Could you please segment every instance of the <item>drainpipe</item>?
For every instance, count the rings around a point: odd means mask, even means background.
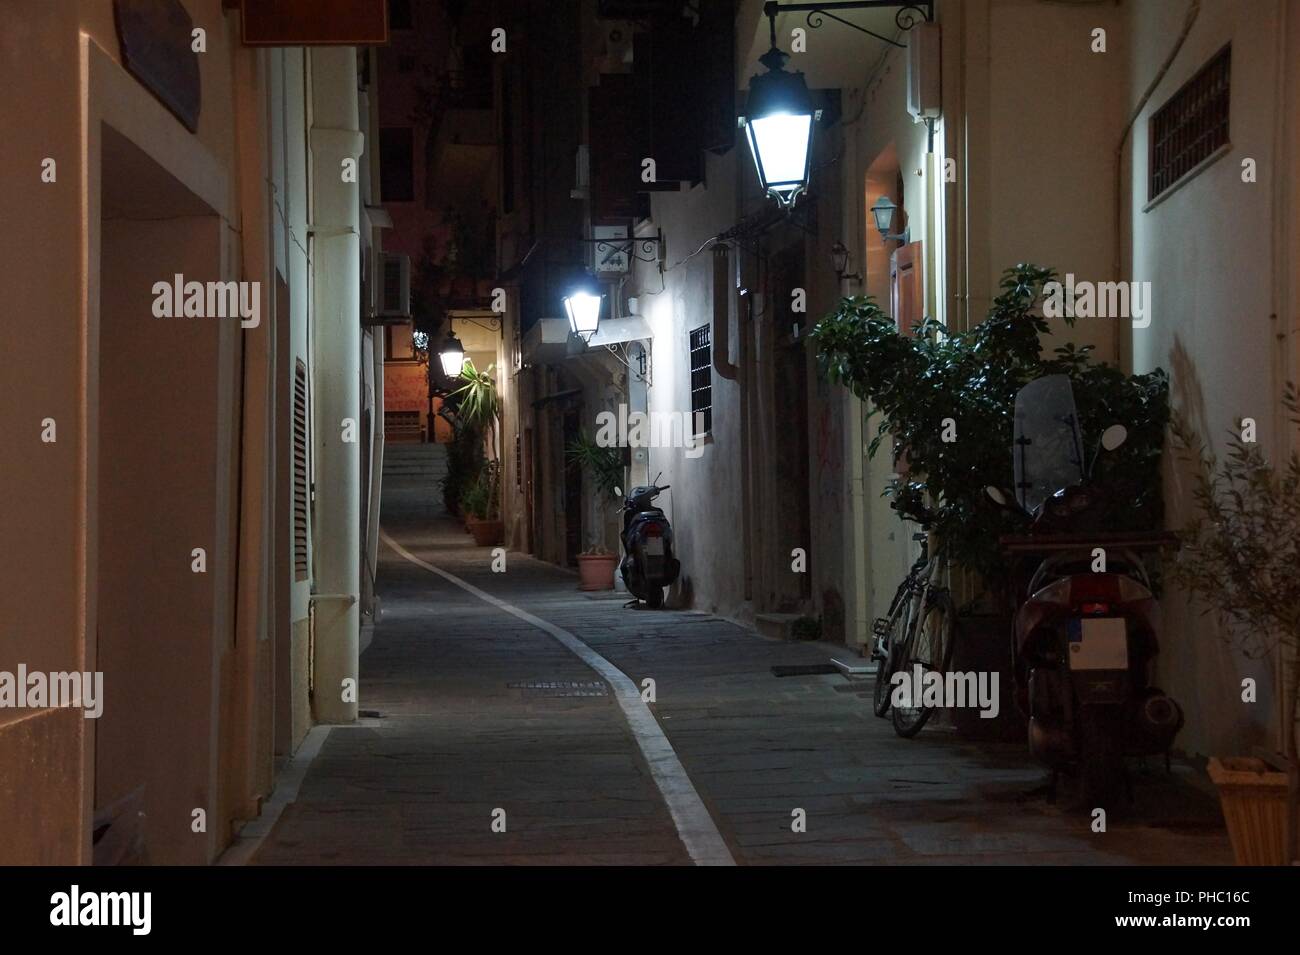
[[[737,366],[729,361],[730,292],[729,281],[730,257],[727,245],[719,244],[713,248],[713,300],[712,347],[713,367],[720,376],[728,380],[737,380]]]
[[[359,160],[364,144],[358,121],[356,54],[353,47],[331,47],[311,50],[312,125],[309,132],[313,220],[311,224],[313,301],[313,446],[315,469],[315,518],[313,528],[315,650],[313,707],[318,722],[347,724],[357,718],[361,504],[360,495],[361,344],[359,199],[357,182],[344,182],[341,173],[343,159]],[[344,441],[344,422],[352,421],[353,440]],[[348,703],[343,700],[344,680],[353,680]]]
[[[749,373],[750,340],[752,332],[753,296],[746,287],[739,290],[740,306],[738,312],[738,363],[742,374],[740,378],[741,491],[742,497],[742,553],[744,584],[743,595],[745,600],[753,601],[753,525],[751,484],[752,478],[752,447],[750,417],[750,382],[752,377]]]

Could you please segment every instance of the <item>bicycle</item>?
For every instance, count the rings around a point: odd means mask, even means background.
[[[923,728],[935,707],[924,705],[919,681],[915,679],[917,666],[924,672],[946,673],[951,660],[956,634],[956,614],[948,589],[941,580],[946,563],[938,556],[929,555],[929,534],[921,533],[912,537],[921,543],[921,554],[895,593],[886,617],[877,619],[872,627],[875,637],[871,656],[877,663],[877,677],[873,698],[873,710],[878,717],[890,716],[896,733],[902,738],[912,738]],[[895,675],[902,672],[913,682],[912,692],[918,697],[907,706],[894,705]]]

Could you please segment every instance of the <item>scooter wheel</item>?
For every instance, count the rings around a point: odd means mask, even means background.
[[[664,600],[664,593],[662,587],[649,587],[646,599],[647,606],[651,609],[658,609],[662,607]]]

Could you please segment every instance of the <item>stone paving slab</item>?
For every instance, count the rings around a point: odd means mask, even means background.
[[[512,553],[504,575],[491,572],[491,552],[451,525],[402,520],[386,513],[386,529],[417,556],[578,636],[638,683],[646,676],[656,680],[656,716],[740,864],[1229,864],[1232,856],[1215,799],[1186,782],[1190,768],[1138,772],[1132,809],[1112,814],[1107,833],[1092,833],[1087,815],[1066,813],[1032,792],[1046,777],[1020,744],[963,741],[938,720],[913,741],[899,739],[844,674],[774,678],[771,666],[825,663],[843,647],[778,641],[697,611],[629,609],[579,593],[573,573]],[[378,581],[386,612],[362,661],[362,706],[384,714],[373,726],[334,730],[303,786],[302,793],[259,856],[258,862],[439,862],[457,864],[680,864],[688,861],[612,697],[548,698],[507,684],[539,680],[589,682],[599,678],[551,638],[386,551]],[[509,833],[490,834],[487,815],[495,805],[509,805]],[[807,812],[807,832],[791,832],[791,810]]]

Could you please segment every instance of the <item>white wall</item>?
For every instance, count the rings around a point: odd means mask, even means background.
[[[1288,5],[1267,2],[1245,5],[1224,0],[1204,0],[1198,21],[1135,126],[1129,164],[1133,201],[1127,213],[1132,232],[1131,278],[1152,282],[1155,308],[1151,326],[1132,332],[1133,367],[1139,372],[1162,366],[1172,374],[1171,399],[1199,433],[1221,450],[1224,433],[1239,416],[1255,417],[1264,447],[1275,454],[1279,449],[1279,397],[1290,342],[1279,336],[1272,264],[1274,200],[1279,176],[1294,181],[1296,153],[1277,153],[1278,43],[1289,43],[1292,70],[1298,61],[1295,29],[1288,38],[1280,28],[1279,9]],[[1276,713],[1270,668],[1228,651],[1211,619],[1200,616],[1179,591],[1171,591],[1162,602],[1166,624],[1160,667],[1166,690],[1182,701],[1189,720],[1180,741],[1188,750],[1217,755],[1246,750],[1252,740],[1265,743]],[[1230,151],[1145,212],[1149,116],[1229,40],[1232,44]],[[1128,80],[1128,96],[1135,104],[1170,51],[1188,5],[1170,0],[1128,4],[1127,27],[1133,34],[1134,62]],[[1182,526],[1191,514],[1187,474],[1170,459],[1166,468],[1167,521],[1171,527]],[[1240,703],[1240,680],[1248,675],[1261,679],[1260,704]],[[1258,161],[1258,182],[1242,183],[1241,161],[1248,156]],[[1291,162],[1282,170],[1276,164],[1287,154]]]

